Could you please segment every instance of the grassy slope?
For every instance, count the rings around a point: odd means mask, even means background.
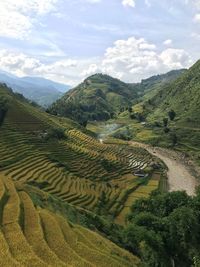
[[[148,118],[154,117],[152,118],[159,118],[168,111],[172,108],[177,114],[177,124],[192,127],[194,128],[197,127],[200,121],[198,114],[200,107],[200,61],[199,61],[176,80],[168,85],[162,88],[155,96],[151,98],[151,103],[153,111],[152,115]]]
[[[151,174],[148,179],[139,179],[132,174],[139,168],[147,169],[151,173],[152,169],[146,168],[156,160],[143,150],[136,148],[130,148],[126,146],[100,144],[100,142],[87,134],[89,132],[74,122],[68,119],[51,116],[31,106],[23,99],[18,99],[10,92],[6,88],[0,87],[0,97],[5,96],[9,101],[8,110],[3,124],[0,128],[0,166],[1,214],[5,211],[9,220],[9,209],[16,214],[11,226],[1,220],[1,226],[5,229],[1,232],[2,244],[2,251],[10,248],[9,260],[15,262],[16,266],[34,266],[33,258],[38,266],[45,266],[50,259],[46,259],[51,256],[53,261],[64,262],[64,266],[77,266],[77,260],[84,266],[103,266],[102,260],[110,258],[105,266],[117,266],[117,261],[122,266],[134,266],[138,263],[138,259],[118,247],[101,236],[81,228],[85,234],[81,235],[73,232],[74,240],[72,245],[66,240],[68,231],[62,228],[69,220],[98,230],[108,236],[112,234],[113,226],[108,227],[109,223],[108,218],[116,219],[123,224],[128,205],[131,205],[130,198],[136,189],[147,187],[146,191],[150,192],[158,186],[156,185],[148,191],[149,179],[153,181]],[[34,236],[30,237],[26,236],[30,232],[28,218],[25,209],[33,211],[33,220],[36,220],[34,227],[40,232],[41,243],[34,240]],[[45,135],[53,128],[63,128],[66,136],[61,140],[55,139],[46,140]],[[55,211],[65,218],[64,223],[57,222]],[[94,243],[91,235],[95,235],[96,244],[94,249],[84,242]],[[47,256],[43,255],[40,250],[39,245],[46,247]],[[62,255],[66,248],[75,256]],[[15,236],[19,236],[19,243],[14,243]],[[105,223],[97,214],[105,216]],[[61,244],[60,248],[55,247],[56,242]],[[58,241],[54,232],[58,231]],[[47,243],[51,250],[47,252]],[[80,245],[78,239],[84,240]],[[105,248],[102,252],[101,242]],[[4,265],[11,266],[9,262]],[[88,252],[83,255],[83,250]],[[6,257],[7,253],[0,256]],[[78,214],[82,214],[80,218]]]

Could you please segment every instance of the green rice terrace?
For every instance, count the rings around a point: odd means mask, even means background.
[[[70,120],[51,116],[30,105],[26,100],[14,95],[3,86],[0,90],[2,99],[6,99],[7,111],[0,128],[0,196],[1,218],[0,247],[1,265],[8,266],[104,266],[107,260],[106,266],[135,266],[139,262],[138,258],[120,248],[110,241],[93,232],[78,225],[74,225],[64,218],[64,211],[53,213],[53,207],[57,202],[61,206],[69,205],[80,212],[98,214],[106,217],[118,224],[124,225],[129,209],[134,201],[142,197],[148,197],[152,191],[158,188],[163,169],[162,163],[152,156],[144,149],[123,144],[103,144],[93,137],[91,133]],[[83,250],[91,252],[83,255]],[[43,198],[43,202],[38,200]],[[42,242],[37,242],[38,238]]]

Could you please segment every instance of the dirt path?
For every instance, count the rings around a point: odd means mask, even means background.
[[[155,148],[145,144],[136,142],[131,142],[132,145],[141,147],[145,148],[148,152],[155,156],[159,158],[165,163],[168,168],[168,173],[167,171],[169,186],[169,191],[185,190],[188,194],[189,195],[194,195],[195,193],[195,188],[200,184],[193,174],[191,172],[181,156],[176,152],[172,150],[156,147]]]

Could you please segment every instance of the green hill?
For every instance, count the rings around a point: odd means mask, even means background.
[[[156,92],[156,90],[157,90],[166,84],[167,84],[175,80],[182,74],[187,70],[185,69],[182,69],[178,70],[173,70],[164,74],[156,75],[152,76],[152,77],[142,80],[141,82],[136,84],[132,84],[133,89],[137,92],[139,96],[141,96],[151,94]]]
[[[115,79],[107,75],[100,74],[96,74],[90,77],[89,77],[82,83],[75,88],[66,93],[67,94],[51,106],[50,111],[51,113],[69,117],[79,121],[90,120],[106,120],[113,117],[117,113],[121,110],[130,106],[131,106],[132,100],[137,97],[136,91],[129,85],[117,79]]]
[[[200,108],[200,61],[199,61],[190,68],[190,69],[186,71],[177,79],[169,84],[165,86],[161,87],[154,97],[153,97],[148,101],[149,107],[153,112],[150,117],[160,118],[159,117],[171,110],[174,110],[176,114],[176,120],[178,124],[183,124],[196,127],[200,122],[199,112]]]
[[[87,78],[86,80],[75,88],[66,93],[62,98],[57,101],[49,108],[49,112],[55,115],[59,115],[71,118],[76,120],[80,122],[98,120],[96,121],[106,120],[115,117],[118,113],[128,109],[134,103],[142,96],[147,92],[152,91],[177,78],[177,77],[186,70],[178,70],[176,71],[172,71],[166,74],[153,76],[153,77],[144,80],[140,83],[132,84],[128,84],[121,81],[113,78],[107,75],[100,74],[96,74]]]
[[[189,70],[182,70],[178,73],[178,77],[175,75],[173,79],[165,83],[157,83],[141,97],[137,104],[133,105],[132,112],[123,112],[118,118],[118,120],[126,125],[129,124],[129,131],[131,131],[133,139],[139,141],[150,143],[156,145],[175,148],[190,156],[196,162],[200,164],[199,152],[200,150],[200,119],[199,115],[200,105],[200,61],[197,61]],[[174,71],[170,73],[173,74]]]

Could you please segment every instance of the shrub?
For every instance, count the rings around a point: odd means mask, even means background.
[[[173,121],[175,119],[176,115],[175,111],[174,110],[170,110],[168,113],[168,115],[171,121]]]
[[[8,110],[8,99],[6,97],[2,96],[0,98],[0,126],[2,125],[5,118],[6,114]]]
[[[170,137],[172,142],[173,147],[174,146],[178,143],[178,139],[176,133],[171,133]]]
[[[163,118],[163,123],[164,127],[167,127],[168,123],[168,118]]]
[[[165,127],[164,130],[165,133],[169,133],[170,129],[167,127]]]
[[[121,139],[127,141],[131,140],[133,136],[132,135],[131,131],[130,131],[129,127],[127,127],[122,129],[121,129],[114,133],[113,136],[115,138]]]
[[[52,128],[48,130],[46,136],[45,135],[46,140],[53,139],[58,139],[58,140],[66,138],[65,134],[65,130],[61,128]]]

